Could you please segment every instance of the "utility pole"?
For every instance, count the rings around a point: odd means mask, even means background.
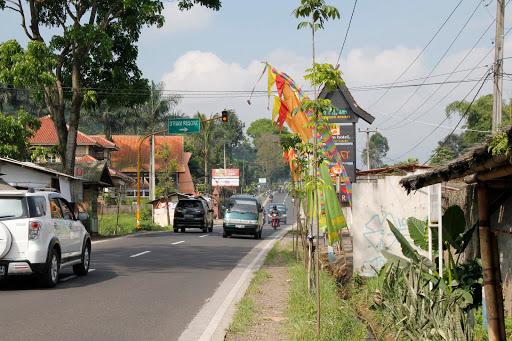
[[[150,200],[152,201],[156,199],[155,194],[155,135],[151,135],[150,145]],[[151,116],[149,117],[154,117],[154,84],[152,81],[151,88]],[[152,204],[152,221],[155,222],[154,215],[154,209]],[[154,130],[154,127],[151,128]]]
[[[368,128],[365,130],[358,129],[359,132],[366,133],[367,135],[366,159],[367,167],[368,172],[370,169],[370,133],[375,133],[379,131],[377,129],[373,130],[371,130]],[[368,180],[369,178],[369,173],[368,175]]]
[[[224,171],[226,168],[226,146],[224,142]]]
[[[494,74],[493,91],[493,104],[492,127],[492,132],[494,133],[501,127],[502,121],[502,101],[503,79],[503,50],[504,40],[505,0],[497,0],[495,44]]]

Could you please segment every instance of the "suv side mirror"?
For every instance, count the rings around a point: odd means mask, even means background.
[[[89,217],[88,213],[84,212],[79,212],[78,214],[78,218],[77,220],[82,221],[86,221],[90,218]]]

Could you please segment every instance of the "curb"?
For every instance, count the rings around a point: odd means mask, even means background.
[[[243,297],[255,272],[261,267],[268,253],[277,241],[281,239],[292,229],[293,225],[282,230],[268,239],[262,241],[247,254],[227,276],[216,290],[212,297],[210,297],[189,324],[178,340],[183,341],[196,340],[205,341],[210,340],[219,341],[224,340],[226,334],[226,330],[229,326],[236,309],[236,305]]]

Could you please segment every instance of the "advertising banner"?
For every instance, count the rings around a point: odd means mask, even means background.
[[[239,186],[240,169],[212,169],[212,186],[235,187]]]

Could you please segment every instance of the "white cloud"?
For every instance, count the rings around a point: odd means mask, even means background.
[[[305,54],[301,55],[289,50],[277,49],[245,65],[233,62],[226,62],[211,52],[190,51],[178,58],[169,72],[162,76],[167,88],[177,90],[251,90],[264,67],[259,60],[266,60],[282,71],[287,73],[306,89],[310,88],[303,79],[304,71],[311,63],[311,57]],[[378,51],[370,49],[352,49],[340,63],[348,87],[393,82],[415,57],[420,50],[400,47]],[[257,118],[270,117],[270,113],[267,109],[267,96],[256,95],[251,99],[252,105],[247,104],[248,95],[230,94],[220,98],[217,94],[214,99],[186,94],[179,107],[183,112],[191,114],[196,112],[215,113],[227,108],[234,109],[247,125]],[[414,92],[415,88],[393,89],[374,107],[367,110],[377,118],[373,126],[379,127],[405,123],[400,118],[409,114],[414,110],[435,90],[437,86],[423,86],[402,110],[397,112],[402,103]],[[398,129],[382,130],[383,134],[388,137],[391,149],[389,155],[394,158],[405,152],[434,127],[417,124],[410,124]],[[452,101],[462,99],[475,83],[464,83],[436,107],[417,119],[436,124],[444,118],[444,107]],[[438,129],[425,143],[406,156],[418,156],[425,161],[439,140],[448,134],[448,129]],[[353,89],[352,94],[360,106],[367,109],[382,93],[378,91],[357,91]],[[432,66],[421,57],[401,80],[426,76]],[[451,72],[467,51],[460,51],[449,56],[434,73]],[[488,48],[474,50],[470,57],[459,69],[471,68],[487,53]],[[419,112],[427,109],[451,90],[452,85],[444,85]],[[336,59],[336,51],[324,51],[318,54],[318,61],[333,63]],[[258,84],[257,90],[265,90],[266,86],[265,76]],[[464,77],[465,73],[452,75],[451,80],[457,80]],[[468,78],[478,78],[485,69],[481,69]],[[449,121],[444,124],[449,127],[455,125],[455,121]],[[427,81],[444,81],[444,76]],[[364,141],[359,137],[358,145],[362,148]],[[482,94],[489,90],[487,86],[483,89]],[[390,114],[395,116],[392,121]]]
[[[213,11],[201,6],[195,6],[186,11],[180,11],[178,7],[177,3],[168,3],[165,7],[162,14],[165,18],[165,23],[161,30],[156,28],[152,31],[160,31],[170,33],[198,31],[207,28],[212,21],[213,17]]]

